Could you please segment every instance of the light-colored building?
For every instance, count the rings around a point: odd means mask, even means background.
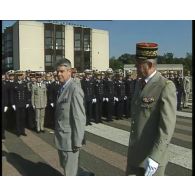
[[[80,72],[82,72],[86,69],[97,69],[102,71],[106,70],[109,66],[109,32],[104,30],[93,29],[82,26],[71,25],[62,23],[54,23],[38,21],[18,21],[13,25],[6,28],[3,33],[2,46],[3,57],[2,61],[3,67],[6,70],[15,69],[13,70],[18,70],[47,71],[51,71],[55,70],[55,65],[57,60],[64,57],[68,58],[71,62],[73,66]]]

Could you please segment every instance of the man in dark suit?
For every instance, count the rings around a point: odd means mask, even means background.
[[[165,169],[168,162],[168,150],[170,142],[174,132],[176,121],[176,89],[173,82],[163,77],[160,73],[156,71],[157,61],[157,53],[158,45],[155,43],[138,43],[136,46],[136,66],[139,80],[137,80],[134,95],[132,101],[132,115],[128,153],[128,158],[126,174],[129,175],[143,175],[147,176],[158,175],[164,175]]]
[[[82,142],[84,137],[85,126],[86,120],[84,102],[84,95],[83,91],[79,85],[71,79],[71,63],[68,59],[64,58],[57,63],[57,73],[59,82],[61,86],[59,91],[58,98],[56,103],[55,116],[55,144],[58,150],[59,157],[61,165],[64,170],[64,175],[69,176],[76,176],[77,174],[78,168],[79,150],[82,146]]]

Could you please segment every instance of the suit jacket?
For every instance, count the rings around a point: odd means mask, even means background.
[[[40,88],[37,84],[38,83],[32,85],[32,96],[31,100],[32,102],[32,106],[35,106],[35,108],[45,108],[47,104],[47,89],[45,84],[43,83],[42,83]]]
[[[84,103],[84,95],[83,91],[79,85],[71,79],[67,84],[64,89],[63,91],[58,98],[56,103],[55,118],[55,144],[58,150],[68,151],[72,151],[72,148],[75,146],[81,147],[82,146],[82,142],[84,135],[86,120],[85,110]]]
[[[175,86],[173,82],[161,76],[158,71],[148,82],[141,91],[141,82],[137,81],[134,95],[132,101],[132,116],[130,134],[128,156],[128,162],[127,166],[134,167],[144,167],[144,161],[149,157],[155,161],[159,163],[159,166],[165,166],[168,161],[167,155],[168,151],[168,147],[174,132],[176,121],[176,90]]]

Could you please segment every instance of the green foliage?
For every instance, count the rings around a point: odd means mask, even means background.
[[[174,54],[172,53],[166,53],[162,56],[158,56],[158,64],[183,64],[184,68],[184,72],[191,71],[192,69],[192,54],[188,52],[185,57],[186,58],[180,58],[174,57]],[[112,70],[120,69],[124,69],[124,65],[127,64],[135,64],[135,55],[124,53],[126,54],[123,54],[116,59],[115,57],[111,57],[110,60],[110,68],[114,69]]]

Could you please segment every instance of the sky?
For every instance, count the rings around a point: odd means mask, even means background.
[[[175,57],[185,57],[187,52],[192,53],[192,21],[188,20],[112,20],[108,21],[104,20],[98,21],[94,21],[90,20],[86,21],[80,21],[70,20],[65,22],[71,23],[73,24],[84,25],[90,28],[100,29],[109,31],[109,49],[110,57],[114,57],[118,58],[121,55],[125,53],[131,54],[135,54],[135,49],[136,43],[141,42],[153,42],[158,43],[159,47],[158,51],[159,55],[163,55],[166,53],[173,53]],[[9,26],[15,23],[15,21],[3,21],[3,30],[7,26]]]

